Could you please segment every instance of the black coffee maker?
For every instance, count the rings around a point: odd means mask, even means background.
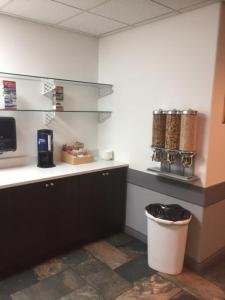
[[[48,129],[41,129],[37,131],[37,136],[38,156],[38,164],[37,166],[41,168],[46,168],[55,167],[53,160],[53,131]]]

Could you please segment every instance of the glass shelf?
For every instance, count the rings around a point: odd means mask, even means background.
[[[70,85],[70,87],[77,86],[94,88],[94,95],[91,90],[91,95],[97,100],[96,95],[98,98],[106,96],[113,93],[113,85],[111,84],[99,83],[95,82],[81,81],[67,79],[55,78],[50,77],[29,75],[12,73],[0,72],[0,78],[7,80],[18,80],[18,87],[21,87],[20,93],[23,89],[23,85],[21,79],[25,81],[26,85],[33,82],[38,84],[38,86],[34,85],[34,89],[38,96],[45,96],[46,100],[48,98],[53,101],[53,94],[55,89],[57,85]],[[103,121],[110,117],[112,111],[106,110],[97,110],[93,106],[89,109],[82,109],[81,106],[78,108],[77,105],[70,109],[66,109],[62,111],[57,111],[52,109],[53,105],[49,108],[24,108],[10,109],[8,108],[4,109],[0,109],[0,112],[41,112],[45,113],[48,122],[54,119],[57,114],[70,113],[84,113],[97,114],[100,121]],[[68,88],[68,90],[71,95],[72,90]],[[30,91],[32,93],[32,86],[31,84]],[[37,90],[40,84],[40,91]],[[25,88],[26,92],[30,89]],[[81,93],[80,89],[77,94]],[[98,95],[95,94],[97,90]],[[24,101],[23,97],[19,96],[23,99]],[[25,100],[27,99],[25,96]],[[27,106],[26,104],[23,106]],[[67,87],[64,88],[67,89]]]
[[[0,109],[0,112],[38,112],[55,113],[97,113],[110,114],[113,112],[111,111],[106,111],[88,110],[68,110],[60,111],[44,109],[18,109],[14,110],[10,109]]]
[[[94,87],[100,89],[104,88],[108,89],[112,91],[113,85],[111,84],[101,83],[85,81],[81,81],[66,79],[57,78],[29,75],[20,74],[12,73],[0,72],[0,77],[8,78],[13,79],[34,80],[33,81],[53,80],[57,83],[66,84],[71,84],[85,86],[90,87]]]

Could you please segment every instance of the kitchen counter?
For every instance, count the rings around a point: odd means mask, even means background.
[[[0,189],[27,184],[49,180],[51,180],[66,177],[73,176],[95,172],[109,169],[113,169],[123,167],[128,167],[128,165],[120,162],[112,161],[106,161],[101,160],[86,164],[72,165],[61,162],[56,165],[56,167],[50,168],[39,168],[35,165],[31,165],[15,167],[0,169]]]

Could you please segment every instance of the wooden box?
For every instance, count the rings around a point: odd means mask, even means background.
[[[89,154],[82,157],[77,157],[70,154],[65,151],[62,151],[62,160],[67,163],[75,165],[80,164],[89,163],[94,161],[94,157],[93,156]]]

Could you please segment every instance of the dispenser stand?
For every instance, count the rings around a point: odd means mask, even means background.
[[[165,177],[184,182],[191,182],[195,181],[199,179],[198,177],[194,175],[194,160],[196,153],[194,152],[183,152],[175,150],[169,150],[151,147],[153,148],[153,153],[152,160],[155,161],[160,162],[160,167],[156,167],[148,168],[147,170],[155,173],[160,176]]]

